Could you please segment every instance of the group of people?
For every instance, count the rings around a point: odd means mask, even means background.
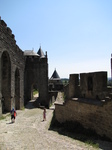
[[[11,119],[12,123],[14,123],[16,118],[17,114],[16,110],[13,108],[15,107],[13,107],[10,113],[11,113]],[[46,121],[46,108],[44,108],[43,113],[43,121]]]

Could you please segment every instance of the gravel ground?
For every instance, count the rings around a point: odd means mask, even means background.
[[[93,150],[97,149],[93,147],[80,141],[72,139],[72,138],[62,135],[58,134],[58,133],[51,130],[48,130],[53,113],[53,109],[47,109],[47,120],[45,121],[43,121],[43,110],[38,108],[34,108],[32,105],[32,102],[34,101],[30,101],[30,102],[25,109],[26,110],[19,110],[17,111],[17,115],[15,123],[12,124],[10,119],[10,115],[9,115],[4,119],[0,121],[0,150]],[[112,143],[99,141],[100,148],[99,149],[107,150],[111,150],[112,148]]]

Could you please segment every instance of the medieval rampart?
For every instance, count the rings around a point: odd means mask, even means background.
[[[106,72],[96,72],[92,73],[88,73],[82,74],[80,76],[80,84],[78,81],[78,74],[70,75],[70,81],[68,86],[65,91],[65,95],[67,96],[65,103],[61,104],[55,103],[55,116],[57,121],[61,123],[65,123],[67,121],[71,121],[75,122],[76,121],[83,125],[84,128],[93,130],[97,133],[102,136],[105,136],[111,139],[112,141],[112,125],[111,127],[112,121],[112,100],[110,90],[107,89],[107,79]],[[73,79],[73,83],[72,81]]]
[[[0,104],[2,105],[0,115],[4,110],[6,111],[10,111],[11,107],[16,107],[14,108],[20,109],[24,104],[24,65],[24,57],[23,52],[16,44],[15,37],[11,30],[3,20],[0,20]]]
[[[0,20],[0,115],[6,111],[10,111],[12,107],[15,107],[15,109],[21,109],[32,97],[34,87],[35,88],[39,90],[39,103],[44,106],[49,107],[48,96],[48,64],[47,51],[45,56],[40,47],[39,52],[39,54],[33,53],[35,52],[29,53],[31,52],[30,50],[26,52],[26,55],[16,44],[16,42],[15,37],[11,30],[3,20]]]
[[[63,123],[67,121],[76,121],[80,123],[87,129],[91,129],[96,131],[99,135],[104,136],[104,135],[112,140],[112,101],[106,103],[100,102],[95,104],[91,102],[89,103],[78,100],[75,100],[71,99],[73,100],[69,100],[64,104],[66,105],[55,104],[55,115],[56,119],[58,122]]]

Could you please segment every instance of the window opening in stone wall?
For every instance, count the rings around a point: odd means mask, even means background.
[[[88,77],[88,91],[92,91],[93,89],[93,81],[92,77]]]

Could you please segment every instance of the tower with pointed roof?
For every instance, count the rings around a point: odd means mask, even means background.
[[[45,56],[43,50],[41,49],[41,45],[37,53],[41,58],[43,57],[44,59]]]
[[[57,69],[55,69],[50,79],[49,80],[49,90],[52,91],[61,91],[63,89],[63,85],[61,79],[58,74],[56,70]]]
[[[41,46],[36,54],[33,50],[27,50],[24,52],[25,60],[25,103],[26,103],[31,99],[32,99],[33,88],[34,86],[37,90],[38,88],[39,94],[39,101],[40,105],[42,105],[48,107],[49,103],[48,105],[48,63],[47,52],[46,55],[44,53],[41,48]]]

